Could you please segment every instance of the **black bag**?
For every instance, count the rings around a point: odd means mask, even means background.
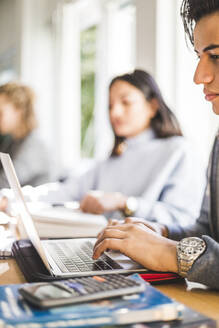
[[[63,277],[56,277],[52,276],[45,266],[39,255],[36,250],[32,244],[30,240],[18,240],[13,243],[12,248],[12,253],[18,265],[27,281],[30,282],[49,281],[63,279]]]

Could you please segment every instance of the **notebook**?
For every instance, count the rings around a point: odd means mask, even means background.
[[[40,240],[40,239],[31,216],[28,209],[23,196],[20,184],[17,177],[13,164],[9,155],[4,153],[0,153],[0,158],[10,186],[14,193],[17,207],[18,213],[26,231],[28,237],[32,243],[43,262],[45,266],[52,276],[59,277],[67,277],[95,275],[115,273],[122,273],[145,272],[147,270],[129,258],[117,252],[105,252],[98,260],[94,261],[92,258],[94,244],[96,240],[95,238],[78,238],[66,239]]]

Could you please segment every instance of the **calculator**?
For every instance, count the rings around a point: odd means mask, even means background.
[[[122,275],[116,274],[105,275],[82,277],[59,281],[27,284],[18,289],[23,298],[33,305],[43,308],[47,308],[64,305],[85,302],[107,298],[116,297],[129,294],[138,293],[144,290],[144,282],[138,282]]]

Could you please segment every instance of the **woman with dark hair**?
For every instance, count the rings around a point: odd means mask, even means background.
[[[199,162],[182,134],[177,120],[165,103],[158,87],[152,76],[142,70],[136,70],[132,73],[114,78],[110,84],[109,91],[109,112],[110,120],[115,137],[115,143],[111,154],[109,158],[97,164],[85,174],[78,177],[69,178],[65,183],[59,186],[57,192],[49,193],[48,197],[53,201],[70,200],[79,200],[82,211],[97,214],[104,214],[108,217],[112,216],[116,218],[133,215],[147,218],[151,220],[155,219],[161,222],[173,222],[177,219],[184,223],[190,222],[198,215],[205,184],[205,170],[200,168]]]
[[[144,220],[127,218],[125,224],[117,224],[115,221],[110,225],[100,234],[94,249],[94,259],[96,259],[107,249],[118,250],[141,264],[151,270],[166,271],[176,272],[189,280],[207,285],[212,288],[219,289],[219,206],[218,202],[219,184],[219,134],[217,134],[214,144],[210,161],[208,183],[203,201],[200,215],[196,222],[187,226],[182,226],[179,219],[173,224],[164,224],[152,223]],[[181,13],[183,20],[186,34],[194,46],[195,53],[198,57],[198,62],[194,76],[194,83],[203,85],[203,92],[206,100],[211,102],[214,113],[219,116],[219,0],[183,0],[181,9]]]
[[[121,76],[116,77],[111,81],[110,86],[110,90],[115,82],[123,81],[128,83],[136,88],[142,92],[147,102],[151,103],[156,101],[156,111],[155,116],[151,118],[150,125],[154,132],[157,138],[165,138],[173,136],[183,136],[178,122],[175,116],[166,104],[164,100],[157,84],[151,75],[144,71],[140,70],[136,70],[130,74],[125,74]],[[117,136],[114,130],[115,142],[113,150],[111,155],[116,155],[120,148],[120,143],[121,145],[126,138],[118,135]]]

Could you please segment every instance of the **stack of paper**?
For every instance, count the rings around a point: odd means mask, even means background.
[[[40,237],[43,238],[61,238],[84,237],[96,237],[99,232],[107,225],[107,220],[104,216],[100,215],[96,215],[84,213],[78,210],[72,210],[61,206],[59,207],[54,207],[37,209],[30,209],[31,214],[35,225]]]

